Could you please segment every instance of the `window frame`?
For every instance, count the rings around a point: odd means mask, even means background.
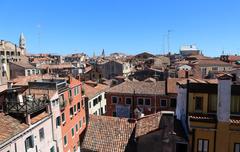
[[[75,126],[74,124],[74,127],[71,128],[71,135],[73,139],[75,136],[75,128],[74,130]]]
[[[118,104],[119,100],[118,96],[111,96],[111,100],[112,104]],[[113,98],[116,98],[116,103],[113,102]]]
[[[137,100],[137,105],[142,106],[144,106],[144,98],[140,97],[138,97]],[[139,104],[139,100],[142,100],[142,104]]]
[[[172,108],[176,108],[177,106],[177,100],[178,99],[174,98],[170,98],[170,107]],[[172,100],[174,99],[175,103],[175,106],[172,106]]]
[[[160,107],[167,107],[167,99],[160,99]],[[165,101],[165,106],[161,103],[164,101]]]
[[[39,137],[40,141],[42,141],[46,138],[45,137],[44,127],[43,127],[39,129]]]
[[[132,105],[132,97],[125,97],[125,104],[127,105]],[[127,104],[127,99],[130,99],[130,104],[128,102]]]
[[[62,124],[65,124],[66,122],[66,117],[64,111],[61,115]],[[64,119],[63,120],[63,118],[64,118]]]
[[[234,143],[234,152],[236,152],[236,147],[238,144],[239,148],[240,151],[240,143]]]
[[[144,105],[147,106],[151,106],[151,98],[144,98]],[[146,103],[146,99],[149,100],[149,105],[147,104]]]
[[[195,112],[202,112],[203,110],[203,97],[201,96],[195,96],[195,100],[194,104],[195,102],[194,108]],[[198,110],[197,106],[199,105],[196,103],[200,101],[201,103],[200,107],[201,106]],[[197,99],[201,99],[202,100],[197,101]]]
[[[197,152],[209,152],[209,140],[208,139],[198,138],[197,141]],[[204,146],[205,144],[204,145],[205,141],[207,141],[207,151],[204,151],[204,147],[206,146]],[[201,150],[199,150],[200,146],[199,148],[199,141],[203,141],[202,142]]]
[[[63,139],[64,143],[63,142],[64,146],[65,148],[68,144],[68,139],[66,134],[64,137],[64,141]]]

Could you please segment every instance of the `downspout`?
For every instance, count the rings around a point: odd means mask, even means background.
[[[195,129],[193,129],[192,138],[192,144],[191,151],[194,152],[195,142]]]
[[[59,149],[57,140],[55,139],[54,132],[54,127],[53,123],[54,125],[53,116],[51,113],[51,117],[52,127],[52,134],[53,140],[56,144],[57,152],[59,152]],[[51,104],[51,103],[50,102],[50,104]],[[52,110],[52,109],[51,108],[51,110]]]
[[[188,119],[189,111],[188,113],[189,99],[189,87],[190,83],[189,85],[189,79],[187,79],[187,89],[186,102],[186,120],[185,120],[187,127],[185,128],[190,129],[188,128],[189,124]]]

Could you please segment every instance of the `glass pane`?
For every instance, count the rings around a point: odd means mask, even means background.
[[[198,140],[198,151],[202,151],[202,140]]]

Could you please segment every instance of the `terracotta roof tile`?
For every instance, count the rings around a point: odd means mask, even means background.
[[[120,84],[109,89],[107,92],[112,93],[120,93],[133,94],[135,91],[135,94],[151,94],[149,95],[155,94],[159,95],[160,93],[161,95],[165,94],[165,82],[163,81],[157,81],[156,83],[152,82],[142,82],[144,81],[139,82],[131,81],[132,82],[127,81]]]
[[[97,116],[91,115],[90,117],[89,124],[87,128],[83,143],[82,144],[81,148],[84,150],[89,151],[96,151],[113,152],[111,151],[117,152],[121,152],[125,151],[125,149],[128,143],[128,141],[132,134],[135,126],[135,123],[130,123],[129,124],[128,119],[124,118],[111,117],[107,116]]]
[[[0,113],[0,144],[1,144],[9,139],[14,136],[28,128],[28,125],[24,123],[23,123],[17,119],[14,118],[8,115],[3,114],[5,113]]]
[[[91,99],[96,96],[96,95],[101,93],[107,89],[110,87],[107,85],[101,84],[97,84],[97,86],[93,87],[87,84],[84,84],[85,93],[88,98]]]
[[[154,113],[156,114],[149,115],[141,118],[137,120],[136,128],[135,137],[139,137],[143,135],[148,134],[148,133],[156,130],[159,129],[160,122],[162,114],[160,113]]]

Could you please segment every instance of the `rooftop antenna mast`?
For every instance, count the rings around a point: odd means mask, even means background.
[[[168,48],[168,52],[170,52],[170,32],[173,32],[170,30],[168,30],[167,35],[167,42]]]
[[[37,34],[38,44],[38,48],[40,52],[41,50],[40,38],[41,34],[40,31],[41,25],[39,23],[37,26]]]

